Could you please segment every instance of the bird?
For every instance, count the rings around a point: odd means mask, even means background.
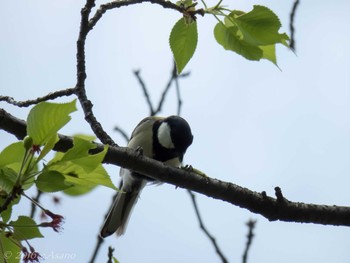
[[[187,149],[193,143],[193,137],[190,126],[186,120],[176,114],[168,117],[159,117],[153,116],[144,118],[135,128],[127,145],[127,147],[134,149],[142,149],[143,155],[154,159],[174,167],[180,167],[182,163],[184,155]],[[105,220],[100,232],[100,236],[104,238],[116,233],[117,237],[124,234],[132,211],[138,199],[143,188],[150,182],[157,183],[154,179],[121,167],[120,171],[121,181],[121,187]]]

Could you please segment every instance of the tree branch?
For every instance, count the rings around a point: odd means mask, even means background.
[[[69,96],[75,93],[75,88],[68,88],[68,89],[56,91],[48,94],[42,97],[37,98],[37,99],[22,101],[15,101],[14,98],[7,96],[0,96],[0,101],[4,101],[10,104],[20,107],[27,107],[31,105],[36,104],[40,102],[56,99],[56,98],[65,96]]]
[[[242,260],[243,263],[247,263],[248,253],[251,246],[252,241],[254,237],[254,235],[253,231],[255,227],[256,223],[256,221],[254,220],[249,220],[246,224],[248,228],[247,240],[245,250],[243,255]]]
[[[177,5],[174,3],[169,1],[159,0],[130,0],[126,1],[114,1],[104,4],[100,5],[94,16],[90,19],[89,23],[89,27],[92,29],[103,15],[106,11],[113,9],[131,5],[136,4],[147,2],[160,5],[164,8],[171,9],[175,10],[183,14],[186,14],[190,16],[194,17],[198,14],[202,16],[205,14],[203,9],[198,9],[193,11],[189,10],[188,10],[184,7]]]
[[[290,16],[290,47],[294,52],[295,50],[295,39],[294,32],[295,34],[294,20],[297,8],[299,4],[299,0],[295,0],[295,2],[294,2]]]
[[[196,200],[196,196],[190,191],[188,191],[189,194],[191,198],[195,211],[197,218],[199,222],[200,228],[205,234],[209,239],[214,247],[216,252],[221,259],[223,263],[228,263],[228,261],[221,251],[218,245],[217,244],[216,239],[212,236],[204,225],[201,217],[199,211]]]
[[[236,206],[247,209],[253,213],[259,214],[271,221],[276,221],[276,220],[288,222],[311,223],[326,225],[345,226],[350,226],[350,207],[327,205],[320,205],[289,201],[283,196],[283,202],[275,198],[267,196],[265,192],[259,193],[239,186],[235,184],[208,177],[202,176],[190,171],[168,166],[153,159],[141,156],[134,150],[124,147],[109,146],[108,150],[103,162],[123,167],[145,175],[160,181],[203,194],[213,198],[228,202]],[[23,139],[26,134],[26,123],[22,120],[20,120],[8,113],[4,110],[0,108],[0,128],[14,135],[19,139]],[[72,138],[68,136],[59,135],[60,141],[55,145],[54,150],[59,151],[66,151],[72,147]],[[102,152],[104,145],[96,143],[97,147],[90,152],[93,153]]]
[[[101,124],[97,120],[92,111],[93,105],[86,95],[85,84],[85,80],[87,76],[86,72],[85,59],[85,44],[86,38],[91,29],[92,29],[89,25],[89,17],[91,10],[95,5],[95,0],[87,0],[85,7],[81,11],[81,19],[80,30],[77,42],[77,75],[76,94],[79,100],[85,115],[85,120],[89,123],[91,128],[100,141],[105,144],[112,145],[116,145],[112,138],[105,132]]]
[[[136,70],[135,69],[134,74],[138,80],[141,87],[143,91],[144,95],[146,99],[146,101],[150,111],[150,115],[148,116],[153,116],[158,113],[154,111],[152,102],[151,101],[149,94],[144,82],[143,81],[140,75],[140,70]]]

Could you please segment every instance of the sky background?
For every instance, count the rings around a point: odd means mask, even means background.
[[[198,17],[199,40],[196,53],[184,71],[191,71],[191,77],[180,80],[183,104],[182,115],[191,124],[194,140],[183,161],[201,170],[212,177],[231,182],[258,192],[264,191],[273,196],[275,186],[280,186],[285,197],[293,201],[349,206],[350,200],[349,182],[350,128],[350,62],[349,1],[301,1],[295,18],[296,36],[296,54],[282,46],[277,47],[277,57],[280,70],[268,61],[252,62],[225,50],[215,42],[212,31],[217,21],[211,16]],[[132,72],[139,69],[150,93],[152,101],[156,103],[169,78],[173,63],[168,41],[171,28],[181,16],[177,12],[146,3],[107,12],[88,37],[86,45],[87,77],[86,86],[87,94],[94,104],[94,113],[105,129],[119,144],[124,145],[124,139],[112,129],[117,125],[130,134],[136,124],[149,113],[140,87]],[[33,99],[53,91],[73,87],[76,82],[76,43],[80,20],[80,10],[85,1],[54,0],[10,1],[0,0],[0,94],[12,96],[17,100]],[[263,217],[221,201],[197,194],[197,200],[205,225],[214,236],[229,262],[241,262],[248,230],[245,224],[249,219],[257,220],[255,235],[247,262],[271,263],[312,262],[349,262],[350,228],[266,221]],[[221,262],[209,241],[200,229],[189,197],[185,190],[165,184],[146,188],[134,210],[125,235],[118,239],[111,237],[106,239],[96,262],[107,262],[107,246],[115,247],[114,254],[121,263],[194,262]],[[61,195],[61,205],[52,205],[52,194],[42,198],[42,203],[52,211],[65,216],[64,230],[60,234],[44,230],[45,239],[36,239],[31,242],[48,262],[60,262],[56,257],[65,253],[72,257],[61,262],[88,262],[95,244],[97,234],[114,192],[102,186],[87,195],[75,199]],[[223,3],[234,9],[249,11],[255,3],[268,6],[279,16],[283,25],[281,32],[289,33],[289,15],[294,1],[225,1]],[[70,136],[77,133],[93,134],[80,109],[72,115],[72,121],[59,132]],[[168,95],[162,115],[167,116],[176,113],[176,94],[173,88]],[[0,106],[24,120],[30,109],[20,109],[2,102]],[[0,130],[0,149],[15,141],[15,137]],[[28,201],[15,207],[14,216],[29,213],[30,207]],[[107,167],[113,181],[118,184],[119,167]],[[207,1],[209,7],[217,2]],[[71,101],[73,97],[57,101]]]

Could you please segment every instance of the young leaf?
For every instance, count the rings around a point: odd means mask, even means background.
[[[97,147],[92,142],[79,138],[75,137],[73,141],[74,146],[70,150],[65,153],[57,153],[55,157],[49,162],[45,168],[48,171],[56,171],[64,176],[64,182],[69,185],[73,185],[75,186],[65,190],[65,192],[74,195],[86,193],[90,191],[98,185],[103,185],[111,188],[116,189],[107,173],[101,164],[102,161],[107,151],[107,146],[102,152],[95,154],[89,154],[89,150]]]
[[[245,41],[253,45],[259,46],[264,45],[269,45],[278,43],[282,43],[283,41],[288,40],[288,36],[285,34],[281,34],[278,32],[281,26],[279,19],[276,14],[266,7],[257,5],[255,5],[252,11],[246,13],[239,16],[236,16],[237,13],[231,13],[229,16],[234,22],[237,26],[239,30],[242,34]]]
[[[25,152],[25,149],[22,141],[14,143],[13,143],[6,147],[0,154],[0,167],[15,163],[22,163]]]
[[[26,240],[34,238],[40,238],[44,236],[40,233],[40,232],[38,227],[35,221],[32,219],[28,217],[24,216],[19,216],[17,220],[16,221],[12,221],[8,224],[13,227],[14,231],[13,233],[13,237],[18,240]]]
[[[48,139],[40,153],[40,154],[37,159],[37,161],[39,161],[45,157],[53,148],[55,145],[59,140],[58,134],[56,133],[55,133],[49,138]]]
[[[17,180],[18,174],[17,172],[16,172],[12,169],[8,167],[0,167],[0,190],[6,192],[6,193],[10,193],[12,190]]]
[[[40,174],[35,182],[38,189],[44,192],[51,192],[62,191],[74,185],[65,182],[65,178],[60,172],[54,171],[44,171],[44,172]]]
[[[186,65],[192,57],[195,51],[197,45],[198,37],[197,29],[197,25],[196,21],[187,22],[185,18],[181,18],[174,26],[171,32],[169,41],[171,50],[172,50],[177,69],[177,73],[180,74]]]
[[[0,262],[3,263],[19,263],[20,261],[21,250],[17,240],[10,236],[7,236],[7,232],[3,231],[0,231],[0,258]]]
[[[250,60],[260,60],[263,56],[263,51],[259,47],[251,45],[240,38],[238,34],[238,30],[237,27],[224,25],[222,22],[218,22],[214,29],[214,35],[217,42],[224,47],[225,50],[230,50],[235,52]]]
[[[265,46],[260,46],[263,52],[263,58],[268,60],[275,64],[277,67],[277,61],[275,49],[275,45],[269,45]]]
[[[33,140],[33,145],[42,145],[47,143],[58,131],[61,128],[72,118],[68,115],[76,110],[76,99],[71,102],[67,103],[56,103],[42,102],[33,107],[30,112],[27,118],[27,133]]]

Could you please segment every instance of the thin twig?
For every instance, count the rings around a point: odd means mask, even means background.
[[[97,240],[94,251],[90,260],[89,263],[94,263],[96,259],[98,253],[100,249],[102,244],[103,244],[104,240],[100,235],[97,235]],[[113,195],[111,205],[110,204],[109,208],[113,206],[114,202],[114,201],[116,198],[118,193],[117,193]],[[108,209],[104,217],[103,224],[108,215],[110,209]],[[121,186],[122,185],[119,185],[119,189]]]
[[[131,5],[149,2],[149,3],[161,5],[163,8],[172,9],[184,14],[188,15],[195,19],[197,14],[198,15],[204,16],[205,13],[203,9],[199,9],[195,10],[188,9],[184,6],[177,5],[174,3],[170,1],[162,0],[130,0],[126,1],[114,1],[104,4],[101,5],[97,10],[94,16],[90,19],[89,24],[89,28],[93,28],[106,11],[113,9]]]
[[[4,101],[10,104],[20,107],[27,107],[31,105],[37,104],[44,101],[53,100],[59,98],[57,97],[69,96],[75,93],[75,88],[68,88],[68,89],[56,91],[48,94],[44,96],[40,97],[39,97],[36,99],[31,100],[19,101],[14,100],[14,98],[7,96],[0,96],[0,101]]]
[[[127,133],[121,128],[117,126],[115,126],[114,129],[114,131],[121,133],[120,134],[127,143],[129,141],[129,137]]]
[[[221,251],[218,245],[217,244],[216,240],[209,232],[204,225],[202,219],[200,215],[195,196],[192,192],[188,190],[188,192],[191,198],[195,211],[197,218],[199,222],[200,227],[211,242],[214,247],[216,251],[216,252],[221,259],[223,263],[228,263],[228,261]]]
[[[110,245],[108,248],[108,259],[107,263],[113,263],[113,257],[114,247],[113,249]]]
[[[243,254],[243,257],[242,261],[243,263],[247,263],[248,253],[251,246],[254,235],[253,231],[255,227],[257,221],[250,219],[246,224],[248,228],[247,240],[245,250]]]
[[[186,77],[190,75],[190,73],[185,73],[179,76],[177,75],[176,66],[175,62],[173,62],[173,66],[169,80],[163,91],[157,107],[156,113],[159,113],[162,109],[162,107],[165,101],[166,96],[174,80],[175,82],[176,88],[179,89],[179,85],[177,81],[177,78],[182,77]],[[181,102],[178,101],[178,109],[177,111],[179,116],[181,106]],[[179,95],[178,98],[179,100]]]
[[[180,91],[179,85],[178,78],[176,71],[173,73],[175,85],[177,97],[178,105],[177,111],[177,115],[179,115],[179,117],[181,113],[182,101]]]
[[[31,208],[30,217],[33,218],[34,218],[35,213],[36,211],[36,207],[37,207],[34,202],[31,202]],[[34,201],[38,203],[40,198],[43,193],[43,192],[38,189],[37,191],[37,195],[33,198]]]
[[[295,33],[294,20],[297,8],[299,4],[299,0],[295,0],[294,4],[293,5],[292,10],[290,14],[290,47],[294,52],[295,50]]]
[[[147,89],[144,82],[141,77],[140,74],[140,70],[136,70],[135,69],[134,74],[138,80],[141,87],[143,91],[144,95],[146,99],[146,101],[150,110],[150,116],[154,116],[156,113],[153,108],[153,106]]]

